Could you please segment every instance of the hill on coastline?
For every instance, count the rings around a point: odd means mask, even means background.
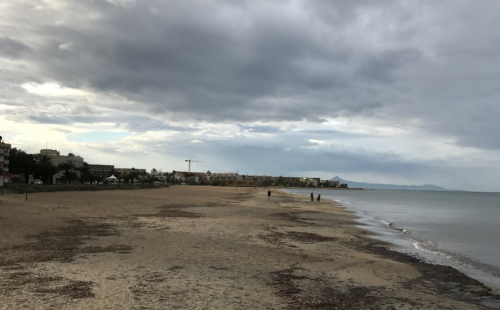
[[[330,179],[331,180],[338,181],[342,184],[343,183],[347,184],[349,188],[354,188],[377,189],[382,189],[405,190],[419,190],[440,191],[452,191],[443,187],[431,184],[419,185],[406,185],[384,184],[379,184],[369,183],[350,181],[344,180],[337,176]]]

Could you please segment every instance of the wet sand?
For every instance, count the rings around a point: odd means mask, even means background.
[[[351,309],[485,309],[480,303],[485,297],[497,299],[488,288],[451,268],[426,264],[413,257],[387,250],[386,244],[369,238],[369,232],[357,227],[352,213],[330,201],[310,202],[308,198],[274,190],[270,200],[267,196],[267,189],[176,186],[169,188],[128,191],[31,193],[26,202],[24,195],[0,195],[0,309]]]

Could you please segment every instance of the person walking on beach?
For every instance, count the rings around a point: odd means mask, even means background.
[[[310,197],[311,197],[311,201],[314,201],[314,196],[312,191]]]
[[[268,199],[270,199],[271,193],[270,189],[268,192]]]
[[[317,200],[319,203],[321,198],[320,194],[318,194],[317,199]]]

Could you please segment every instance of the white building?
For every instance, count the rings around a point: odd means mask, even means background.
[[[312,185],[312,186],[316,187],[318,186],[319,178],[300,178],[300,181],[306,183],[306,186]]]
[[[57,166],[62,163],[67,162],[73,164],[74,167],[77,168],[83,167],[84,160],[83,157],[75,155],[75,156],[64,155],[60,155],[60,152],[56,150],[48,149],[42,149],[40,152],[41,155],[45,155],[49,157],[51,161],[54,166]]]
[[[42,149],[39,154],[47,156],[50,158],[52,164],[57,167],[60,164],[65,162],[70,163],[76,168],[83,167],[84,161],[83,157],[75,155],[74,156],[64,155],[60,155],[60,151],[49,149]],[[61,171],[53,176],[53,182],[54,184],[58,183],[58,179],[60,179],[64,175]],[[78,177],[80,177],[80,171],[75,171]]]

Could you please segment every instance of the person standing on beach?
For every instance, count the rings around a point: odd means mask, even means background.
[[[320,194],[318,194],[317,199],[317,200],[319,203],[321,198]]]
[[[314,196],[312,191],[310,197],[311,197],[311,201],[314,201]]]
[[[268,192],[268,199],[270,199],[271,193],[270,189]]]

